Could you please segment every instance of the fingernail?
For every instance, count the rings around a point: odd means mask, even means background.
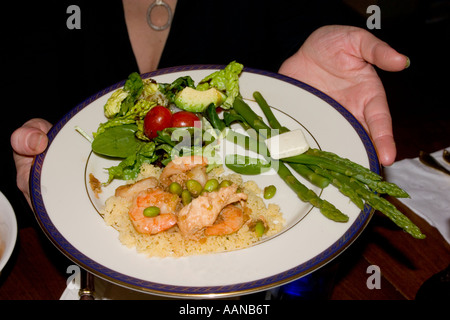
[[[39,149],[39,145],[40,145],[42,140],[44,136],[43,134],[36,132],[34,133],[33,133],[28,137],[26,141],[29,148],[34,151]]]
[[[409,68],[410,64],[410,58],[408,57],[406,57],[406,62],[405,69]]]

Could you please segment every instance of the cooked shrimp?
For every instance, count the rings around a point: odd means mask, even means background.
[[[217,191],[204,194],[195,199],[186,206],[181,209],[178,213],[178,226],[183,237],[196,240],[201,237],[203,229],[213,225],[222,209],[229,204],[248,199],[246,193],[237,193],[237,185],[234,184],[230,186],[221,188]]]
[[[172,182],[177,182],[183,186],[185,182],[189,179],[193,179],[198,181],[203,187],[207,180],[206,170],[207,160],[205,157],[199,156],[183,156],[185,157],[180,157],[173,160],[165,167],[161,174],[160,179],[161,183],[167,188]]]
[[[153,177],[148,177],[150,178],[143,179],[135,183],[121,186],[118,187],[115,192],[115,196],[116,196],[129,199],[130,201],[140,192],[147,189],[157,187],[159,183],[157,179]]]
[[[175,225],[178,222],[175,213],[180,202],[180,200],[178,196],[162,190],[158,188],[151,188],[140,192],[133,201],[132,207],[130,208],[129,215],[132,222],[136,230],[140,233],[155,234],[168,229]],[[144,216],[144,210],[151,206],[157,206],[160,210],[160,214],[155,217],[148,217]]]
[[[241,228],[245,221],[244,217],[243,210],[235,205],[232,204],[225,207],[221,212],[219,216],[213,225],[205,228],[204,234],[207,236],[212,236],[225,235],[233,233],[237,231]]]

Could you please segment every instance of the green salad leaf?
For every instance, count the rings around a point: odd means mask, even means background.
[[[141,166],[145,163],[152,163],[157,160],[158,160],[158,156],[155,152],[156,148],[154,142],[150,141],[151,142],[141,142],[137,148],[135,153],[131,154],[117,165],[118,166],[113,166],[107,169],[109,176],[108,181],[105,183],[108,184],[115,179],[128,180],[133,180],[137,178],[140,171]]]
[[[118,158],[125,158],[132,154],[136,152],[136,150],[140,143],[135,134],[138,128],[135,124],[127,124],[125,125],[117,126],[108,128],[104,130],[101,134],[97,135],[92,144],[92,149],[95,153],[109,157]]]
[[[94,138],[95,138],[107,129],[113,127],[120,126],[128,124],[137,124],[138,128],[137,133],[136,133],[141,140],[148,140],[143,133],[143,121],[146,115],[150,109],[157,105],[157,103],[153,101],[149,101],[140,99],[130,109],[127,113],[121,116],[117,115],[113,118],[104,123],[100,124],[98,128],[96,133],[93,134]]]
[[[144,79],[136,72],[130,74],[123,87],[112,93],[104,106],[104,113],[107,121],[99,125],[91,140],[93,152],[99,155],[122,160],[117,165],[107,168],[109,176],[105,186],[115,179],[126,180],[135,180],[140,172],[140,167],[145,163],[152,163],[158,160],[165,165],[173,155],[206,154],[211,161],[210,168],[218,165],[215,152],[218,146],[215,142],[217,137],[211,134],[207,135],[202,129],[192,128],[167,128],[159,132],[158,137],[152,140],[145,136],[143,128],[145,117],[150,110],[157,105],[162,105],[166,107],[175,103],[175,99],[184,88],[191,88],[204,94],[204,91],[216,92],[220,99],[218,105],[225,101],[223,106],[226,110],[231,107],[235,98],[239,96],[239,76],[244,66],[236,62],[232,62],[222,70],[213,73],[201,81],[197,87],[193,79],[189,76],[183,76],[178,78],[171,83],[159,83],[151,79]]]
[[[130,74],[124,85],[124,87],[116,90],[110,97],[107,101],[104,106],[104,113],[107,118],[111,119],[117,116],[121,116],[127,113],[131,109],[142,92],[144,87],[144,84],[140,76],[137,72],[133,72],[135,73]]]
[[[164,83],[160,83],[159,85],[159,89],[162,94],[167,98],[170,103],[174,103],[176,94],[187,87],[195,88],[195,84],[193,80],[190,76],[184,76],[178,78],[170,84]]]
[[[110,119],[117,115],[120,111],[121,109],[121,105],[123,101],[127,97],[129,93],[123,89],[122,88],[117,90],[116,90],[107,101],[105,105],[104,106],[104,113],[107,118]]]
[[[235,61],[233,61],[227,65],[224,69],[217,71],[211,74],[200,81],[196,88],[198,90],[207,90],[212,87],[214,87],[219,90],[223,92],[227,97],[221,106],[222,108],[227,109],[232,108],[235,98],[240,95],[239,82],[239,76],[243,69],[243,65]]]
[[[142,79],[137,72],[132,72],[129,76],[127,80],[124,85],[123,89],[129,93],[127,97],[122,101],[120,110],[118,115],[123,115],[127,114],[130,109],[132,109],[136,101],[139,97],[143,90],[144,86]]]

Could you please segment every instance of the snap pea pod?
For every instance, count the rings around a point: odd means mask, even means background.
[[[261,155],[268,161],[271,161],[267,147],[265,143],[260,139],[256,139],[252,137],[236,132],[232,130],[228,130],[225,136],[226,139],[231,142],[244,148],[244,149],[252,151]]]
[[[258,175],[268,171],[271,167],[271,162],[264,162],[260,159],[252,158],[248,156],[244,156],[235,154],[230,154],[225,156],[225,165],[230,169],[240,174],[249,175]]]
[[[224,122],[219,117],[217,113],[215,104],[211,103],[206,109],[204,113],[204,114],[213,127],[213,128],[219,130],[221,133],[224,129],[225,131],[226,126]]]

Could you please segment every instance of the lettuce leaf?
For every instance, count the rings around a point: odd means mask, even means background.
[[[132,108],[142,92],[144,87],[144,84],[140,75],[136,72],[132,72],[129,76],[124,85],[124,91],[129,93],[127,97],[122,101],[119,116],[127,114],[130,109]]]
[[[144,87],[144,84],[140,76],[137,72],[133,72],[135,73],[130,74],[124,85],[124,87],[116,90],[110,97],[107,101],[104,106],[104,112],[105,116],[109,119],[113,119],[117,116],[123,116],[131,109],[142,92]]]
[[[175,97],[177,93],[187,87],[195,88],[195,84],[193,80],[190,76],[182,76],[184,77],[180,77],[175,80],[170,84],[164,83],[160,83],[159,85],[159,89],[162,94],[164,94],[170,103],[174,103]]]
[[[95,139],[99,134],[103,133],[106,129],[127,124],[137,124],[138,128],[137,135],[142,140],[149,140],[142,134],[143,130],[143,121],[146,115],[150,109],[157,105],[157,103],[152,101],[142,100],[138,100],[137,103],[130,108],[127,113],[121,116],[117,115],[113,118],[104,123],[100,124],[97,130],[97,132],[93,133]]]
[[[122,161],[116,166],[111,167],[107,169],[109,176],[108,180],[105,184],[109,184],[112,180],[116,179],[127,180],[133,180],[137,178],[140,171],[141,166],[145,163],[152,163],[159,158],[155,151],[156,146],[154,142],[150,141],[151,142],[141,142],[138,147],[135,153],[133,153],[126,158]]]
[[[211,74],[200,81],[196,88],[198,90],[207,90],[212,87],[214,87],[219,90],[223,92],[227,97],[226,101],[220,106],[225,109],[231,108],[236,97],[240,96],[239,77],[243,69],[243,65],[235,61],[233,61],[227,65],[224,69],[217,71]]]

